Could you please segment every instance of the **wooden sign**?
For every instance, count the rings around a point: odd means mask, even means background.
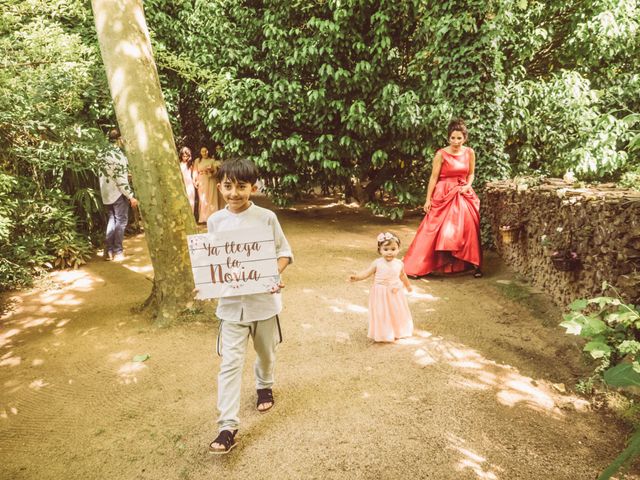
[[[254,228],[213,233],[190,235],[187,238],[195,284],[198,291],[196,298],[201,299],[225,297],[268,292],[279,284],[279,277],[273,232],[270,228]]]

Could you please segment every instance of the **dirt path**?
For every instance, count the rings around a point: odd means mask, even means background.
[[[558,313],[541,295],[520,290],[518,303],[508,298],[514,279],[495,257],[489,256],[485,279],[466,277],[413,281],[418,294],[410,299],[417,332],[413,338],[391,345],[372,344],[366,337],[368,281],[348,285],[344,280],[349,272],[366,266],[375,256],[375,235],[384,228],[399,233],[405,249],[420,219],[414,217],[395,225],[347,207],[303,205],[278,213],[297,260],[286,273],[285,311],[282,316],[285,340],[278,351],[276,408],[264,416],[255,412],[251,354],[244,371],[240,444],[228,457],[211,457],[205,448],[215,434],[215,381],[219,360],[214,354],[216,323],[212,320],[157,330],[145,318],[129,312],[149,294],[151,272],[142,236],[126,240],[130,256],[122,265],[95,260],[80,271],[56,272],[43,287],[11,296],[11,309],[0,320],[0,478],[5,479],[326,479],[406,479],[560,480],[593,479],[621,449],[627,430],[613,419],[589,410],[587,403],[571,394],[562,394],[553,384],[572,384],[582,372],[578,346],[556,326]],[[151,354],[145,363],[131,362],[135,354]]]

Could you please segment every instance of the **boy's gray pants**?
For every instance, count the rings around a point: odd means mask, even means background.
[[[240,396],[244,361],[248,339],[251,335],[257,356],[254,368],[257,389],[272,387],[274,380],[275,352],[277,345],[283,340],[277,315],[266,320],[247,322],[233,322],[220,320],[220,329],[218,337],[217,350],[222,359],[218,379],[218,396],[217,405],[220,415],[218,421],[219,430],[234,430],[238,428],[239,422]]]

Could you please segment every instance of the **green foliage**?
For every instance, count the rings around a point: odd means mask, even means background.
[[[597,480],[608,480],[626,464],[629,464],[629,462],[640,454],[640,430],[637,430],[628,441],[628,445],[602,473]]]
[[[180,13],[181,27],[208,31],[206,35],[185,35],[171,56],[173,71],[184,71],[183,79],[197,83],[205,122],[215,138],[224,142],[227,154],[246,154],[263,168],[270,192],[287,199],[318,185],[340,186],[378,212],[400,217],[403,207],[422,204],[432,158],[437,148],[446,144],[446,123],[454,116],[465,116],[473,133],[469,143],[477,150],[480,180],[506,175],[498,91],[501,76],[496,23],[482,21],[491,12],[484,2],[459,2],[455,5],[429,6],[417,1],[380,3],[367,1],[289,2],[278,1],[259,5],[230,0],[210,3]],[[163,32],[170,27],[154,12],[156,31]],[[172,10],[170,3],[155,2],[166,14]],[[208,80],[203,82],[197,72],[208,71]],[[467,12],[463,15],[452,14],[457,9]]]
[[[532,170],[545,174],[561,176],[568,170],[574,171],[579,177],[587,179],[599,179],[622,169],[626,164],[627,152],[618,149],[619,140],[627,135],[628,127],[623,120],[602,112],[597,93],[586,79],[576,72],[564,71],[543,80],[527,80],[510,84],[508,88],[509,96],[514,100],[508,104],[505,116],[509,119],[506,124],[512,163],[516,172],[525,173]]]
[[[32,275],[53,267],[78,267],[87,256],[89,245],[84,237],[101,226],[100,205],[96,188],[96,154],[105,140],[97,123],[110,115],[110,102],[93,32],[91,10],[85,1],[55,2],[34,1],[24,2],[4,0],[0,15],[0,102],[0,173],[3,204],[0,215],[1,246],[0,285],[4,288],[28,284]]]
[[[637,169],[640,165],[640,157],[635,145],[633,126],[625,119],[640,112],[640,78],[636,66],[640,50],[640,7],[635,0],[603,0],[548,2],[532,0],[521,2],[504,2],[504,46],[507,77],[506,85],[508,102],[505,111],[507,146],[513,169],[517,173],[536,172],[560,176],[567,170],[573,170],[579,178],[589,180],[616,179],[627,170]]]
[[[399,219],[406,208],[422,205],[435,151],[446,144],[446,125],[452,117],[464,117],[470,129],[468,144],[477,151],[476,189],[480,191],[485,181],[514,174],[560,175],[571,169],[582,180],[619,180],[625,187],[640,188],[640,74],[636,68],[640,52],[640,12],[636,0],[496,0],[375,2],[370,0],[353,0],[249,2],[238,0],[208,2],[149,0],[144,3],[168,109],[178,140],[195,148],[213,138],[224,143],[227,155],[242,154],[254,159],[265,173],[267,188],[280,205],[319,186],[324,190],[338,190],[367,204],[375,213]],[[78,221],[64,223],[72,229],[58,241],[72,245],[75,231],[95,237],[102,227],[96,180],[96,155],[104,142],[99,126],[112,124],[111,104],[96,41],[89,1],[77,0],[62,2],[1,0],[0,31],[0,173],[22,185],[15,192],[26,197],[6,202],[0,230],[6,232],[20,202],[44,202],[53,191],[63,191],[67,197],[56,197],[56,208],[70,207]],[[70,248],[60,250],[60,258],[72,258],[79,253]],[[607,353],[595,344],[590,351],[607,359]]]
[[[606,383],[609,385],[617,387],[636,386],[640,386],[640,374],[635,370],[633,365],[629,364],[620,364],[605,371],[603,377]]]
[[[567,307],[571,311],[563,316],[564,320],[560,325],[566,329],[566,333],[578,335],[590,340],[583,348],[598,364],[592,377],[579,383],[578,388],[581,392],[587,394],[592,392],[595,380],[602,379],[606,384],[617,387],[640,386],[640,308],[623,302],[613,287],[604,282],[602,290],[604,294],[608,288],[614,291],[616,297],[604,296],[588,299],[577,299]],[[603,471],[597,480],[608,480],[622,467],[640,454],[640,430],[637,430],[630,439],[628,447]]]
[[[624,303],[617,293],[615,297],[603,296],[590,299],[579,299],[569,305],[570,312],[563,316],[564,321],[560,325],[565,328],[567,333],[582,336],[590,341],[582,349],[598,362],[594,373],[598,376],[602,375],[606,383],[615,386],[626,386],[631,385],[640,386],[640,309],[636,306]],[[607,289],[615,290],[605,282],[603,286],[603,292]]]
[[[397,216],[396,207],[421,205],[434,152],[446,143],[445,125],[452,116],[464,116],[470,128],[469,144],[477,151],[477,185],[512,173],[561,175],[571,169],[583,180],[613,179],[640,166],[637,131],[628,119],[640,110],[640,78],[633,66],[638,53],[638,6],[632,1],[611,2],[607,0],[556,2],[504,0],[427,3],[415,1],[389,3],[360,0],[316,2],[301,1],[257,4],[231,0],[198,4],[154,0],[148,7],[160,64],[173,88],[194,93],[196,107],[212,135],[225,143],[227,153],[247,155],[264,169],[271,193],[284,200],[319,185],[338,186],[379,213]]]
[[[7,200],[0,203],[0,291],[30,284],[33,276],[55,267],[64,268],[69,267],[76,268],[84,263],[90,254],[90,244],[87,239],[76,233],[76,221],[70,203],[69,197],[58,189],[45,190],[40,198],[33,195],[34,183],[28,179],[15,177],[0,173],[0,197]]]

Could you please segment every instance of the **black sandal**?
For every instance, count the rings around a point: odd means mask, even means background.
[[[474,278],[479,278],[483,277],[483,275],[482,271],[478,268],[476,268],[473,274]]]
[[[256,407],[259,407],[261,404],[270,403],[272,404],[270,406],[262,410],[258,409],[259,413],[264,413],[268,411],[273,407],[275,403],[273,395],[273,392],[271,388],[264,388],[262,389],[257,389],[257,400]]]
[[[209,446],[209,452],[212,454],[221,455],[226,454],[236,446],[235,437],[237,433],[237,430],[229,431],[231,430],[222,430],[216,438],[216,439],[211,442]],[[224,446],[224,449],[215,449],[211,446],[215,443]]]

